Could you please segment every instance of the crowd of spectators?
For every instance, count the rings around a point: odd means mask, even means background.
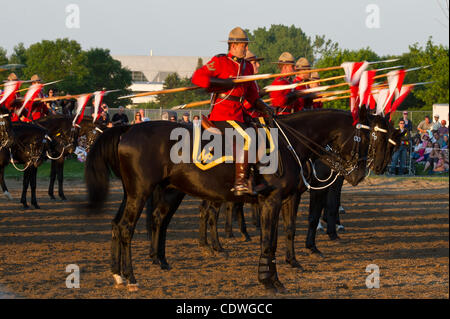
[[[401,140],[401,144],[397,150],[393,155],[389,172],[392,174],[406,174],[405,168],[409,160],[412,167],[416,168],[423,165],[423,172],[429,174],[444,172],[448,172],[449,168],[448,133],[447,121],[443,120],[439,121],[439,115],[434,115],[434,121],[432,122],[429,116],[425,116],[424,120],[419,123],[416,134],[412,134],[412,122],[407,118],[408,114],[406,110],[398,123],[401,132],[406,131]]]

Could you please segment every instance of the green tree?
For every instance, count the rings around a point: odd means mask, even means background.
[[[131,101],[126,99],[117,100],[117,97],[132,93],[127,89],[132,83],[131,71],[122,67],[121,62],[112,58],[108,49],[94,48],[86,52],[85,53],[86,61],[84,65],[89,70],[83,88],[84,92],[90,92],[104,89],[109,90],[120,89],[121,91],[117,92],[113,92],[105,96],[104,101],[111,107],[117,107],[120,105],[126,105],[131,103]]]
[[[27,66],[23,70],[25,77],[29,79],[33,74],[37,74],[46,82],[58,80],[64,80],[54,85],[58,89],[72,94],[83,93],[89,72],[86,65],[87,59],[81,48],[80,44],[75,41],[65,38],[52,41],[46,40],[33,44],[27,49],[25,54]]]
[[[368,47],[357,50],[339,49],[337,47],[330,50],[323,51],[322,56],[315,65],[316,68],[323,68],[333,66],[338,66],[345,62],[375,61],[380,60],[380,57]],[[326,102],[325,107],[332,108],[349,109],[350,104],[349,99],[343,99],[339,100],[331,101]],[[345,74],[344,73],[341,68],[337,70],[320,72],[320,78],[327,78]],[[323,82],[322,85],[329,85],[338,83],[342,83],[342,79],[339,80]],[[391,65],[376,64],[376,68],[381,68]],[[337,88],[336,90],[344,89],[348,89],[348,85],[341,88]]]
[[[422,86],[415,87],[412,92],[403,103],[402,107],[417,108],[427,110],[431,110],[434,103],[449,103],[449,48],[442,45],[433,44],[431,37],[427,42],[425,48],[421,47],[416,43],[409,47],[409,52],[403,54],[399,63],[403,65],[407,68],[430,65],[431,67],[421,70],[408,72],[405,77],[405,83],[410,83],[434,81],[434,83]]]
[[[185,104],[192,102],[207,100],[211,96],[202,89],[194,90],[170,94],[157,95],[157,99],[156,97],[159,106],[165,109],[175,106]],[[191,79],[189,78],[180,78],[177,73],[170,73],[167,77],[164,83],[163,89],[167,89],[192,86]]]
[[[17,64],[26,65],[26,50],[27,50],[22,42],[21,42],[15,46],[14,47],[13,52],[10,57],[9,59],[9,63],[12,64]],[[17,68],[12,72],[15,72],[19,79],[22,79],[24,74],[23,73],[23,69],[21,68]]]
[[[0,48],[0,65],[3,65],[8,64],[8,60],[6,55],[7,53],[7,51],[1,47]],[[0,80],[5,79],[6,79],[9,73],[8,74],[8,70],[3,70],[5,71],[0,71]]]

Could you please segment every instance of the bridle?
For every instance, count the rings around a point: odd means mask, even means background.
[[[26,158],[30,159],[25,163],[25,167],[22,169],[18,168],[15,164],[12,151],[10,147],[9,149],[10,157],[10,161],[14,168],[17,170],[22,172],[26,170],[29,166],[38,161],[41,157],[43,153],[44,149],[47,144],[47,140],[48,141],[52,142],[52,140],[46,133],[44,137],[44,138],[40,144],[40,147],[35,148],[35,147],[37,143],[32,143],[28,149],[21,141],[16,142],[17,147],[24,153]]]
[[[8,130],[7,126],[8,122],[5,118],[9,116],[9,113],[5,114],[0,114],[0,142],[1,140],[0,146],[0,150],[11,145],[13,142],[11,138],[11,134]]]
[[[326,181],[330,179],[333,173],[337,173],[335,177],[331,183],[322,187],[312,187],[307,181],[304,175],[303,166],[299,157],[281,126],[275,118],[273,121],[282,134],[287,143],[287,147],[293,155],[299,165],[301,178],[308,189],[313,189],[317,190],[326,188],[333,184],[339,175],[346,176],[353,172],[361,161],[367,160],[367,156],[363,157],[361,155],[361,130],[363,129],[373,131],[369,126],[358,123],[355,127],[355,132],[346,139],[341,148],[344,149],[346,144],[348,143],[353,135],[353,142],[351,154],[352,158],[350,161],[345,161],[342,157],[340,152],[334,149],[328,144],[324,147],[320,145],[303,134],[286,125],[285,124],[285,129],[291,133],[302,144],[308,148],[320,158],[324,158],[328,163],[332,171],[330,175]],[[322,152],[322,154],[308,144],[312,144]],[[313,171],[315,176],[315,170],[313,165]],[[304,142],[305,140],[309,143]]]

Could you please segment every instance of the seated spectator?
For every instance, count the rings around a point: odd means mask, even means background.
[[[174,111],[164,111],[163,113],[162,111],[161,119],[164,120],[170,120],[170,119],[172,116],[175,117],[175,121],[177,118],[177,113]]]
[[[124,112],[124,108],[123,106],[119,106],[119,112],[113,115],[112,122],[113,126],[117,126],[124,125],[128,124],[129,121],[127,116]]]
[[[442,138],[442,144],[441,149],[448,149],[448,135],[443,135]]]
[[[438,131],[441,126],[441,124],[439,120],[439,116],[440,115],[436,114],[434,116],[434,122],[432,124],[432,131]]]
[[[439,135],[442,136],[447,134],[448,136],[449,130],[446,126],[446,120],[442,120],[441,122],[441,126],[438,130]]]
[[[420,137],[416,136],[413,140],[413,151],[411,154],[411,158],[413,159],[417,159],[422,155],[419,155],[419,150],[422,148],[423,144],[421,140],[420,141]]]
[[[440,149],[440,147],[438,143],[434,143],[431,152],[430,152],[426,163],[423,171],[426,172],[428,168],[432,167],[433,170],[435,164],[437,163],[439,159],[439,155],[441,154]]]
[[[437,143],[441,146],[443,140],[442,139],[439,135],[438,131],[434,131],[433,136],[431,139],[432,143]]]
[[[177,120],[175,116],[173,115],[171,116],[170,117],[170,121],[173,122],[177,122]]]
[[[428,140],[425,147],[422,144],[422,148],[419,151],[419,153],[420,157],[416,160],[417,164],[419,162],[426,161],[433,148],[432,147],[432,142]],[[425,140],[427,140],[426,138]]]
[[[449,168],[449,162],[447,158],[445,156],[443,152],[442,152],[439,154],[439,158],[434,167],[433,172],[448,172]]]
[[[133,121],[132,124],[136,124],[141,123],[143,122],[141,113],[140,112],[136,112],[138,113],[135,113],[135,116]]]
[[[425,119],[419,123],[418,127],[417,128],[422,138],[423,136],[423,135],[427,133],[427,131],[432,129],[432,124],[430,121],[430,120],[429,116],[425,116]]]

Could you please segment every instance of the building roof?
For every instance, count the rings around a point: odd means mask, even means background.
[[[177,73],[181,78],[186,77],[191,77],[197,66],[199,57],[201,58],[204,64],[208,62],[211,57],[188,56],[130,56],[114,55],[113,58],[120,61],[123,67],[127,68],[134,72],[142,72],[148,82],[163,82],[170,73]]]

